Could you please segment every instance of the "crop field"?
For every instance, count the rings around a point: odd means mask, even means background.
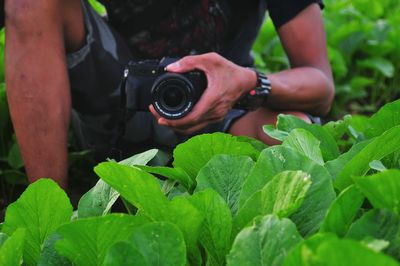
[[[28,265],[262,265],[397,265],[400,257],[400,181],[400,100],[385,106],[373,116],[360,122],[358,118],[347,116],[342,120],[328,123],[323,126],[308,124],[292,116],[280,115],[277,127],[264,127],[266,133],[283,142],[270,148],[252,139],[219,133],[197,136],[178,146],[173,153],[174,160],[172,167],[146,166],[157,154],[158,150],[150,150],[120,162],[110,161],[99,164],[93,169],[101,180],[80,199],[78,207],[75,212],[66,194],[51,179],[43,179],[31,184],[18,200],[8,207],[1,231],[0,265],[17,265],[22,260]],[[122,198],[127,210],[126,214],[113,213],[111,209],[118,196]],[[340,151],[343,139],[351,147],[344,152]]]
[[[75,144],[71,133],[69,151],[69,173],[79,192],[72,197],[50,179],[42,179],[28,185],[23,162],[9,116],[4,79],[4,28],[0,33],[0,266],[29,265],[54,266],[63,265],[91,266],[145,265],[182,266],[188,265],[275,266],[355,266],[400,265],[400,0],[331,0],[325,1],[324,16],[327,35],[329,56],[335,80],[336,94],[333,108],[321,125],[307,123],[291,115],[280,115],[276,126],[263,126],[264,133],[282,143],[270,147],[254,139],[221,133],[198,135],[177,146],[173,151],[171,164],[160,164],[165,152],[152,149],[121,161],[109,160],[95,165],[89,151],[82,151]],[[280,44],[271,20],[267,18],[253,49],[257,68],[269,74],[289,67],[289,63]],[[95,1],[90,1],[102,13],[102,7]]]

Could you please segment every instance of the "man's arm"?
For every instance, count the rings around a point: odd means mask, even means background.
[[[6,47],[5,56],[7,92],[11,115],[18,142],[20,146],[30,183],[41,177],[52,178],[65,188],[67,187],[67,138],[71,108],[69,84],[66,64],[64,40],[66,36],[65,25],[61,3],[69,2],[49,0],[6,0],[5,6],[6,10]]]
[[[281,27],[278,32],[287,55],[291,63],[292,69],[269,75],[272,84],[273,90],[267,101],[267,106],[273,109],[281,110],[283,109],[304,111],[316,115],[326,115],[329,111],[334,95],[334,88],[331,70],[327,55],[326,40],[322,17],[320,13],[320,7],[316,4],[312,4],[290,21]]]

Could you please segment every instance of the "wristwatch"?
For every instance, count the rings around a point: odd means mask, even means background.
[[[264,74],[256,70],[252,69],[256,73],[257,77],[257,83],[256,87],[251,90],[247,93],[235,104],[234,108],[240,109],[251,110],[255,110],[263,106],[268,96],[271,92],[271,83],[267,76]]]

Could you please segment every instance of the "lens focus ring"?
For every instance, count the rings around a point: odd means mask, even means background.
[[[151,92],[153,100],[153,105],[158,113],[162,116],[169,119],[176,119],[180,118],[184,116],[192,110],[194,103],[193,86],[189,80],[182,75],[173,73],[166,73],[158,78],[154,83]]]

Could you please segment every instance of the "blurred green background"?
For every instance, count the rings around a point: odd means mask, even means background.
[[[323,13],[325,21],[328,41],[329,58],[331,62],[336,86],[336,95],[333,107],[327,120],[338,119],[345,114],[358,114],[369,115],[373,113],[384,104],[398,98],[400,94],[400,0],[381,0],[377,1],[357,0],[326,0]],[[7,106],[6,95],[6,89],[4,83],[4,29],[0,33],[0,211],[6,206],[8,202],[13,201],[18,193],[27,184],[23,164],[12,128]],[[288,68],[289,64],[270,19],[267,17],[253,50],[257,67],[268,72],[273,72]],[[86,171],[81,170],[91,163],[86,151],[80,152],[71,144],[70,151],[70,175],[76,180],[87,178]],[[103,8],[93,0],[89,0],[99,12],[104,12]]]

